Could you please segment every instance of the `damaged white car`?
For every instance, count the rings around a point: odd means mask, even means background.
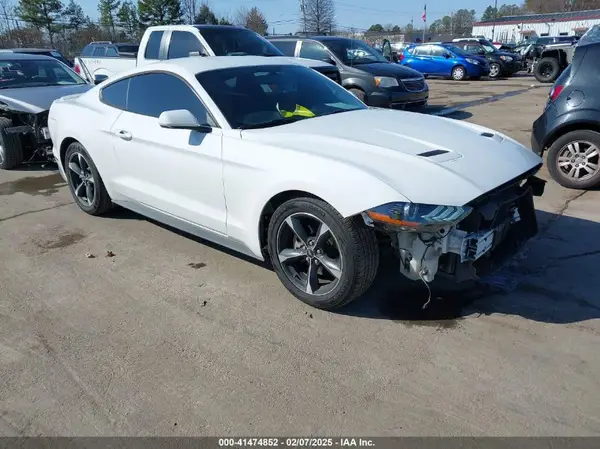
[[[538,231],[532,197],[543,193],[544,182],[535,177],[542,159],[509,137],[472,124],[414,113],[369,108],[338,84],[307,67],[250,57],[184,58],[125,72],[83,94],[57,100],[51,107],[49,119],[54,155],[80,209],[92,215],[102,214],[115,204],[261,260],[270,261],[283,284],[298,299],[325,310],[339,307],[362,295],[373,282],[378,271],[380,246],[392,245],[399,259],[400,274],[426,284],[441,276],[459,281],[476,278],[510,256]]]

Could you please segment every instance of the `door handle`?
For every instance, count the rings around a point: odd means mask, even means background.
[[[122,139],[128,141],[132,140],[132,134],[129,132],[125,130],[121,130],[117,132],[117,135]]]

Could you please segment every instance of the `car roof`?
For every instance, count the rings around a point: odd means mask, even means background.
[[[13,60],[48,60],[55,61],[55,58],[49,56],[37,54],[20,53],[4,52],[0,52],[0,61]]]
[[[13,48],[11,49],[6,49],[0,50],[0,52],[8,53],[9,52],[58,52],[58,50],[51,48]]]

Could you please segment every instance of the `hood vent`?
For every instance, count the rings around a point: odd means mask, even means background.
[[[439,155],[448,153],[450,151],[437,149],[438,150],[432,150],[418,154],[417,155],[417,156],[426,157],[431,157]]]
[[[488,132],[484,132],[480,134],[482,135],[480,136],[493,139],[496,141],[500,143],[501,142],[505,139],[504,138],[498,135]]]

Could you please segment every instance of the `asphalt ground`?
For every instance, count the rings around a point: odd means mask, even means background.
[[[544,197],[536,199],[540,229],[524,256],[494,276],[487,286],[436,298],[425,312],[420,308],[426,298],[424,292],[406,292],[396,284],[398,266],[385,267],[373,288],[361,299],[338,313],[318,311],[292,298],[269,269],[123,210],[103,218],[88,217],[74,205],[66,185],[55,171],[27,166],[17,171],[0,171],[0,435],[132,435],[399,435],[600,435],[600,192],[567,191],[551,181],[544,167],[541,176],[549,180]],[[461,82],[430,80],[431,98],[427,111],[492,127],[528,145],[531,123],[540,114],[550,87],[538,85],[530,76],[497,81]]]

